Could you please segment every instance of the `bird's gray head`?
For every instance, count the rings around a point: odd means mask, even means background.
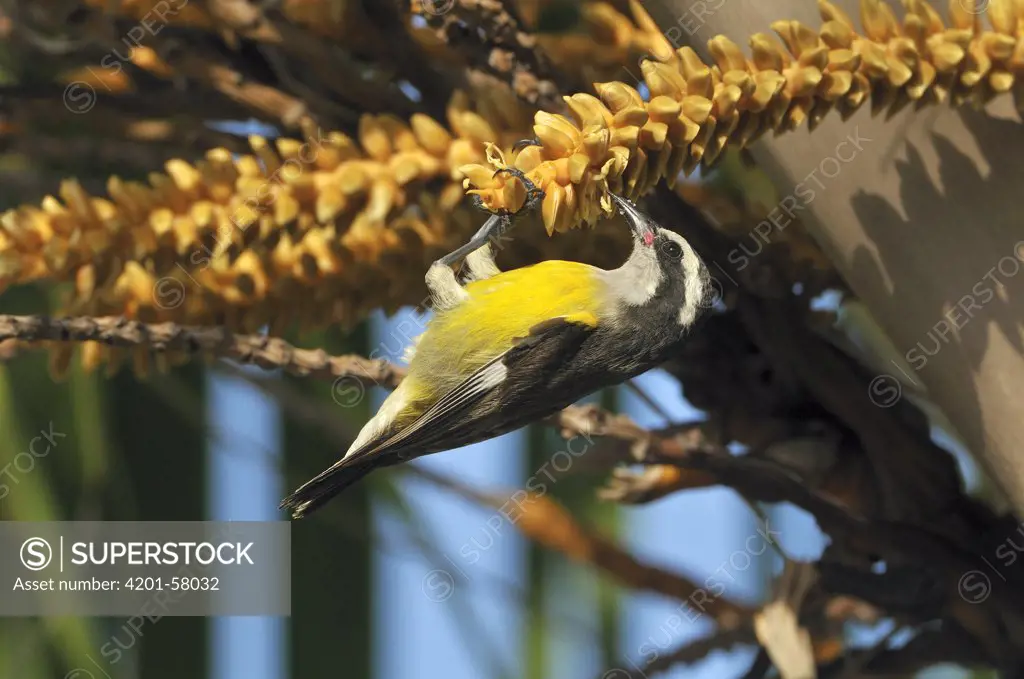
[[[713,292],[707,268],[690,244],[679,234],[664,228],[630,202],[614,194],[610,194],[633,231],[634,241],[633,252],[623,266],[608,273],[609,290],[620,302],[630,306],[673,305],[679,325],[685,328],[693,324],[701,312],[708,307]]]

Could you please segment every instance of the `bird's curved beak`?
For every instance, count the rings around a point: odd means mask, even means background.
[[[617,206],[620,212],[626,219],[637,240],[650,247],[653,243],[655,234],[648,218],[638,210],[634,204],[627,200],[613,193],[609,192],[610,196]]]

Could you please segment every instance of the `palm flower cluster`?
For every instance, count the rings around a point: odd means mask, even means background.
[[[572,118],[538,110],[532,128],[538,144],[515,151],[514,142],[528,133],[530,110],[500,83],[474,81],[470,96],[457,92],[447,103],[446,125],[421,112],[406,120],[389,114],[363,114],[351,134],[320,129],[306,117],[301,122],[305,140],[250,138],[251,152],[235,157],[225,148],[212,149],[196,164],[174,159],[146,183],[109,178],[106,199],[89,195],[75,180],[65,182],[56,197],[9,211],[0,218],[0,288],[41,279],[72,281],[75,288],[64,310],[72,313],[121,314],[144,320],[223,324],[246,331],[271,323],[273,330],[356,322],[373,308],[393,309],[424,300],[422,273],[427,264],[470,234],[484,216],[462,199],[464,187],[488,209],[519,209],[524,193],[519,181],[494,169],[512,165],[546,192],[540,214],[548,234],[595,222],[610,213],[609,189],[636,198],[664,178],[671,184],[700,165],[712,165],[726,149],[741,149],[768,131],[780,133],[808,121],[812,126],[834,107],[847,117],[870,99],[876,112],[942,101],[980,103],[1002,91],[1022,91],[1013,78],[1022,65],[1018,35],[1024,28],[1024,8],[999,0],[987,7],[994,31],[981,30],[980,15],[958,0],[951,3],[952,27],[945,27],[934,10],[921,0],[910,0],[902,25],[879,0],[861,0],[863,35],[856,31],[852,20],[826,0],[819,0],[824,25],[818,31],[789,20],[772,24],[782,43],[762,33],[750,38],[751,57],[722,35],[708,41],[716,62],[708,66],[688,46],[673,50],[638,3],[631,2],[634,31],[624,27],[615,9],[597,2],[585,10],[611,27],[623,59],[643,48],[653,57],[641,65],[649,98],[620,80],[595,84],[596,96],[581,91],[564,98]],[[524,225],[504,256],[511,265],[540,256],[542,233]],[[598,247],[625,242],[609,228],[609,238],[590,252],[601,263],[613,261],[616,248]],[[559,244],[583,260],[576,242],[553,239],[542,254],[561,254]],[[121,11],[145,13],[152,3],[122,3]],[[174,20],[205,22],[203,9],[194,14],[179,13]],[[284,3],[297,13],[304,3]]]
[[[4,215],[0,239],[3,261],[0,277],[4,286],[43,278],[74,279],[75,293],[68,310],[96,314],[123,312],[146,320],[192,320],[255,329],[272,319],[284,327],[297,320],[357,318],[386,299],[412,301],[410,290],[400,288],[414,276],[391,277],[393,270],[420,271],[446,248],[454,247],[472,225],[444,219],[462,199],[453,168],[482,159],[483,144],[498,137],[493,125],[466,107],[466,96],[457,96],[449,109],[450,132],[427,116],[415,115],[408,125],[391,116],[363,116],[356,141],[346,135],[307,127],[306,140],[249,138],[253,153],[234,158],[226,149],[213,149],[195,166],[180,160],[167,163],[166,174],[152,174],[148,185],[110,178],[107,198],[91,197],[73,179],[62,184],[59,200],[49,196],[39,207],[25,206]],[[422,189],[430,181],[438,184],[436,192]],[[377,288],[379,296],[359,293]]]
[[[448,101],[446,126],[420,112],[404,122],[392,115],[362,115],[354,135],[317,128],[308,118],[302,120],[303,140],[282,138],[272,143],[260,137],[250,137],[251,153],[236,156],[223,147],[210,150],[196,164],[174,159],[146,183],[109,178],[106,198],[90,196],[76,180],[64,181],[57,196],[9,211],[0,220],[0,287],[44,279],[73,281],[74,290],[63,310],[69,313],[116,314],[152,321],[218,323],[248,331],[271,321],[275,331],[297,324],[308,327],[357,321],[373,308],[393,309],[424,300],[422,270],[438,255],[457,246],[485,216],[463,199],[460,167],[485,162],[484,145],[496,141],[507,149],[528,130],[530,111],[506,90],[483,82],[466,94],[458,92]],[[602,238],[565,241],[563,256],[585,258],[608,265],[624,243],[624,231],[609,227]],[[542,233],[523,228],[514,240],[501,243],[500,258],[510,266],[541,258]],[[97,87],[129,88],[128,70],[77,69]],[[174,70],[142,44],[129,52],[134,65],[146,71]],[[166,14],[169,20],[208,29],[217,22],[203,8]],[[134,18],[150,16],[154,2],[118,4],[117,11]],[[509,190],[521,192],[519,182],[508,182]]]
[[[981,9],[961,0],[950,2],[951,27],[945,26],[937,12],[923,0],[909,0],[902,25],[882,0],[861,0],[862,35],[848,15],[826,0],[818,0],[823,26],[817,31],[795,21],[778,21],[771,25],[781,42],[764,33],[750,37],[750,58],[730,39],[718,35],[707,43],[715,63],[706,65],[692,48],[684,46],[666,56],[658,49],[642,65],[649,100],[625,82],[595,84],[597,96],[579,92],[566,98],[573,118],[538,111],[533,128],[540,145],[523,150],[512,163],[546,192],[542,211],[548,231],[561,231],[594,221],[612,209],[606,193],[613,190],[633,198],[644,194],[663,178],[671,184],[700,166],[712,166],[726,148],[741,149],[768,132],[782,133],[807,122],[812,128],[833,108],[846,119],[870,100],[873,112],[895,112],[912,103],[918,107],[941,102],[982,104],[1000,93],[1013,92],[1019,108],[1024,109],[1024,85],[1017,78],[1024,69],[1024,8],[1008,0],[993,0],[986,9],[995,30],[981,30]],[[491,209],[518,207],[506,203],[502,192],[488,176],[489,167],[466,167],[467,187]]]

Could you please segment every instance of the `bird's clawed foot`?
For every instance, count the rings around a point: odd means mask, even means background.
[[[466,244],[434,262],[427,274],[426,281],[435,309],[452,308],[466,298],[466,292],[462,289],[450,267],[492,242],[497,242],[512,226],[514,217],[533,208],[544,197],[545,192],[534,184],[522,171],[514,168],[500,168],[492,176],[508,174],[518,179],[526,190],[526,198],[519,210],[513,212],[505,208],[493,211],[489,210],[478,196],[474,196],[474,205],[491,213],[489,218]],[[493,260],[492,248],[488,247],[477,255],[470,268],[474,278],[486,278],[499,272]]]
[[[544,198],[545,192],[531,181],[524,172],[515,168],[507,167],[496,170],[493,176],[496,177],[502,174],[508,174],[518,179],[523,185],[526,190],[526,199],[518,211],[512,213],[506,209],[503,214],[516,215],[522,212],[531,210],[540,201]]]
[[[512,147],[512,150],[517,152],[527,147],[532,146],[543,146],[539,139],[535,138],[529,138],[527,139],[522,139],[515,142]]]

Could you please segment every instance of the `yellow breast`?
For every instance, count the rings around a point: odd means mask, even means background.
[[[546,320],[563,316],[591,326],[596,325],[603,287],[597,275],[598,269],[585,264],[555,260],[501,273],[491,278],[465,285],[469,298],[455,308],[436,314],[419,340],[409,374],[418,387],[440,396],[479,367],[511,347],[515,339],[526,336],[532,327]]]

